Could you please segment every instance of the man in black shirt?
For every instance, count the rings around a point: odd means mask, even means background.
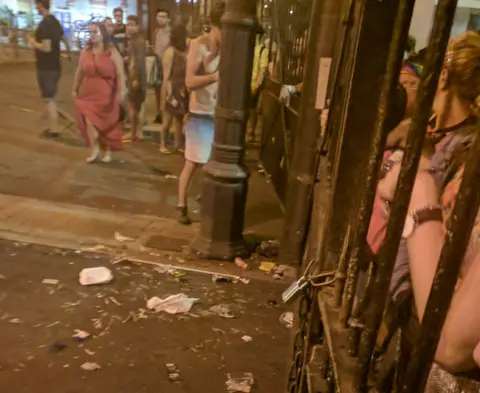
[[[28,41],[35,51],[36,59],[37,79],[42,97],[46,103],[46,113],[49,120],[49,128],[44,131],[45,136],[55,137],[58,136],[57,118],[57,110],[54,100],[57,93],[58,83],[61,75],[60,44],[61,41],[66,42],[62,26],[56,18],[50,14],[50,0],[36,0],[36,9],[43,18],[36,30],[34,37],[27,36]]]
[[[126,49],[127,43],[126,30],[126,26],[123,22],[123,12],[122,8],[115,8],[113,12],[115,21],[113,34],[112,37],[112,41],[114,45],[117,49],[122,57],[123,59],[127,54]]]

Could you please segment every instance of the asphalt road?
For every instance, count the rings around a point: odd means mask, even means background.
[[[209,275],[186,274],[182,276],[157,271],[151,267],[126,264],[112,265],[110,261],[93,255],[0,241],[0,317],[2,352],[0,359],[0,386],[11,392],[24,393],[152,393],[165,392],[218,393],[226,391],[225,384],[230,373],[234,375],[253,374],[255,382],[252,392],[277,393],[284,391],[287,363],[291,356],[288,340],[290,330],[278,321],[285,309],[277,304],[283,286],[273,282],[229,283],[215,283]],[[179,293],[200,299],[187,314],[175,314],[146,312],[146,300],[153,296],[164,297]],[[106,266],[113,271],[114,280],[107,284],[88,287],[81,286],[78,281],[79,272],[85,267]],[[226,303],[232,310],[233,319],[224,318],[211,311],[210,307]],[[165,367],[166,363],[173,363],[179,369],[180,381],[174,382],[169,380]],[[72,336],[76,328],[92,334],[84,342],[77,342]],[[100,369],[87,372],[80,367],[87,362],[97,363]],[[58,280],[57,284],[41,283],[45,279]]]

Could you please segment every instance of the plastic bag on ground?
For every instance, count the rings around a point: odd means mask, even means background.
[[[228,379],[226,383],[227,391],[231,392],[250,393],[254,382],[254,378],[252,373],[245,373],[240,377],[234,377],[229,374],[227,375]]]
[[[179,294],[166,297],[168,298],[163,299],[156,297],[150,298],[147,302],[147,308],[156,312],[164,311],[170,314],[174,314],[185,313],[189,312],[194,303],[200,299],[194,298],[190,298],[186,295],[182,293]]]

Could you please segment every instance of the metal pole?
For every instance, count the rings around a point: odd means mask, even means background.
[[[385,79],[382,89],[375,127],[375,133],[365,180],[365,187],[360,205],[357,224],[353,239],[352,250],[347,272],[348,279],[346,285],[339,318],[345,327],[351,312],[355,294],[360,260],[365,253],[367,235],[375,197],[377,180],[382,160],[384,148],[389,130],[384,129],[386,122],[392,111],[392,103],[395,99],[396,90],[405,46],[408,36],[409,27],[413,12],[415,0],[401,0],[399,6],[394,29],[394,34],[388,57]]]
[[[313,0],[312,11],[305,66],[304,81],[309,82],[303,84],[295,140],[293,158],[289,172],[285,218],[285,224],[280,258],[290,264],[301,265],[302,252],[306,237],[308,217],[311,210],[313,187],[315,181],[319,138],[320,134],[319,111],[315,108],[316,102],[319,67],[321,61],[331,62],[335,49],[338,22],[341,11],[341,2],[337,0]],[[327,80],[323,83],[328,83],[329,74]]]
[[[388,223],[386,237],[378,258],[378,268],[373,287],[372,298],[377,299],[371,306],[366,314],[366,323],[360,343],[358,368],[356,374],[356,388],[360,391],[366,391],[369,368],[377,334],[385,307],[388,290],[404,224],[417,171],[422,147],[424,143],[425,133],[429,118],[441,68],[444,61],[444,57],[457,4],[457,0],[441,0],[437,6],[435,22],[427,52],[426,63],[420,84],[415,112],[405,151],[396,191],[390,219]]]
[[[202,197],[201,225],[199,235],[191,247],[202,256],[219,260],[226,260],[247,254],[243,238],[244,214],[249,173],[244,163],[246,129],[249,111],[250,91],[257,21],[256,16],[256,0],[229,0],[222,24],[221,59],[219,69],[220,79],[215,117],[215,133],[210,160],[206,165]]]

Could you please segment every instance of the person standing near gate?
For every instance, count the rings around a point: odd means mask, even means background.
[[[189,186],[197,168],[207,163],[210,156],[214,135],[214,114],[217,101],[218,81],[218,68],[220,60],[220,49],[221,37],[220,22],[225,10],[225,1],[217,1],[210,14],[211,22],[211,31],[195,39],[191,42],[187,57],[186,74],[186,86],[190,91],[189,114],[185,124],[185,165],[179,177],[178,206],[180,224],[189,225],[191,221],[188,215],[187,202],[187,194]]]
[[[264,40],[264,29],[260,26],[257,32],[257,42],[254,51],[254,56],[252,72],[251,90],[252,96],[251,100],[250,119],[250,126],[247,135],[247,142],[254,142],[255,140],[257,126],[258,116],[261,115],[261,97],[266,73],[267,73],[269,52]]]
[[[165,52],[170,44],[170,25],[169,12],[164,9],[159,9],[157,12],[156,18],[158,26],[155,33],[154,48],[156,59],[157,74],[155,84],[155,91],[157,115],[156,114],[155,123],[162,123],[162,92],[163,70],[162,62]]]
[[[57,93],[58,83],[61,75],[60,42],[65,41],[64,32],[62,27],[58,20],[50,13],[50,0],[36,0],[36,6],[38,13],[44,17],[35,32],[34,37],[27,35],[25,38],[35,51],[36,61],[37,79],[42,98],[45,102],[45,111],[46,117],[49,121],[48,128],[43,131],[44,136],[51,137],[56,137],[59,135],[57,121],[58,116],[55,101],[55,97]]]

